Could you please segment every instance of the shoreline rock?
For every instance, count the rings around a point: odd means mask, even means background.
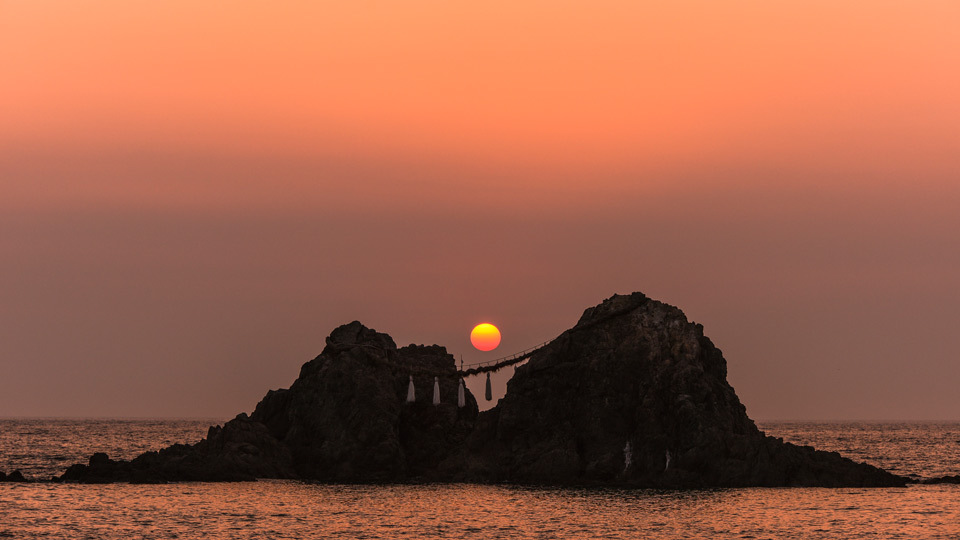
[[[234,481],[261,478],[287,478],[325,482],[362,483],[440,481],[677,488],[772,486],[880,487],[905,485],[909,479],[831,453],[794,445],[763,434],[749,417],[726,378],[726,361],[698,324],[689,322],[678,308],[635,294],[614,296],[585,311],[579,322],[518,367],[504,398],[493,409],[480,413],[474,396],[466,389],[466,407],[455,405],[459,378],[454,358],[443,347],[415,345],[398,348],[391,337],[354,322],[335,328],[320,355],[304,364],[290,388],[269,391],[249,417],[242,413],[221,427],[211,427],[206,438],[193,445],[176,445],[123,462],[96,453],[87,464],[72,465],[58,480],[68,482],[103,482]],[[412,375],[416,390],[416,402],[406,404],[407,386]],[[433,406],[432,391],[435,379],[440,387],[441,403]]]
[[[937,477],[933,478],[923,479],[916,481],[913,483],[926,484],[960,484],[960,475],[944,475],[946,476]]]
[[[1,471],[0,472],[0,483],[27,483],[31,481],[24,477],[20,470],[15,470],[8,475]]]

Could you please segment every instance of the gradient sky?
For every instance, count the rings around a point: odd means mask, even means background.
[[[290,386],[302,363],[319,353],[331,328],[356,319],[407,343],[440,343],[469,363],[510,353],[553,337],[574,324],[584,310],[614,293],[637,291],[682,308],[725,353],[731,382],[754,419],[960,419],[958,334],[960,310],[960,1],[707,1],[263,2],[0,0],[0,416],[229,416],[252,408],[268,389]],[[504,331],[500,349],[482,354],[469,346],[469,329],[488,320]],[[509,372],[494,378],[501,396]],[[469,383],[482,396],[481,379]]]

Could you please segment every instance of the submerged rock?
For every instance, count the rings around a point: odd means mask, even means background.
[[[764,435],[750,419],[726,378],[726,361],[699,325],[687,321],[681,310],[637,294],[613,297],[585,311],[577,325],[534,354],[509,382],[507,395],[492,410],[479,414],[475,398],[466,390],[466,407],[456,407],[458,376],[453,357],[439,345],[397,347],[391,337],[354,322],[333,330],[321,355],[305,364],[290,388],[267,392],[250,417],[242,414],[221,427],[212,427],[205,439],[194,445],[176,445],[126,461],[112,461],[104,454],[95,454],[86,465],[72,465],[60,480],[78,482],[208,480],[241,480],[257,478],[295,478],[333,482],[453,481],[536,483],[566,485],[613,485],[676,488],[723,486],[904,486],[906,479],[834,454],[797,446]],[[411,375],[416,389],[416,401],[405,402]],[[434,380],[440,388],[441,404],[432,403]]]

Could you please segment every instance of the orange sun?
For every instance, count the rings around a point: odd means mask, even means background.
[[[471,342],[476,349],[483,351],[490,351],[494,349],[500,344],[501,336],[499,329],[494,325],[487,323],[483,323],[474,327],[470,335]]]

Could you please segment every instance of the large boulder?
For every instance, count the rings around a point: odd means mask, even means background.
[[[251,418],[262,423],[291,450],[300,477],[328,481],[394,481],[414,478],[435,479],[442,477],[443,462],[458,450],[473,428],[478,412],[476,399],[466,390],[466,407],[457,407],[458,378],[455,360],[443,347],[412,345],[398,349],[390,336],[371,330],[356,322],[336,328],[327,339],[325,348],[319,356],[302,367],[300,375],[289,389],[269,392],[256,408]],[[405,403],[410,376],[414,380],[416,399],[414,403]],[[432,403],[435,377],[439,384],[441,404]]]
[[[903,485],[904,479],[869,466],[855,463],[840,456],[790,444],[765,436],[749,417],[726,377],[728,368],[720,350],[704,335],[702,325],[689,322],[679,309],[636,293],[624,296],[617,295],[585,311],[579,322],[519,367],[508,385],[507,394],[493,410],[484,413],[470,441],[463,479],[565,484],[609,484],[660,487],[752,486],[864,486]]]

